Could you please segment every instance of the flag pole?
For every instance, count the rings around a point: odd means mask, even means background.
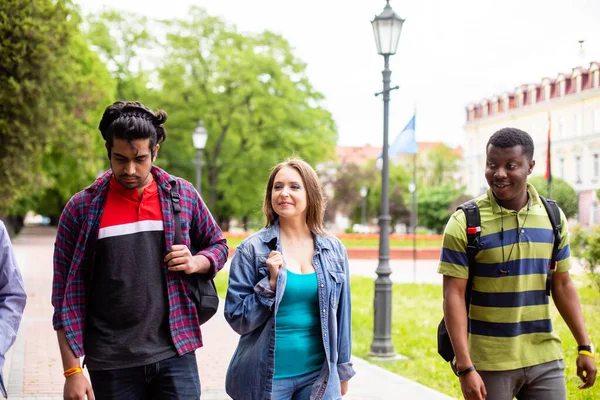
[[[416,282],[417,278],[417,265],[416,242],[417,213],[417,164],[418,142],[417,144],[417,151],[413,155],[413,181],[412,204],[411,220],[413,239],[413,278],[415,284]],[[415,143],[416,141],[416,104],[414,104],[414,110],[413,117],[415,120]]]
[[[413,156],[413,182],[412,203],[411,220],[413,240],[413,277],[414,283],[416,283],[417,269],[416,243],[417,211],[417,193],[416,176],[417,155],[416,152]]]

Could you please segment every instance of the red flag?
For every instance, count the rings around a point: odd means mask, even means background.
[[[547,141],[547,150],[546,167],[545,178],[548,184],[550,184],[552,180],[551,167],[551,120],[549,117],[549,123]]]

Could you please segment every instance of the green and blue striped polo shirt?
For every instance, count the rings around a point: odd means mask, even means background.
[[[499,371],[527,367],[562,358],[561,342],[557,334],[553,331],[548,297],[545,292],[547,269],[553,251],[554,236],[550,220],[535,188],[528,183],[530,199],[528,205],[518,211],[504,209],[499,206],[490,189],[484,194],[475,199],[481,214],[481,249],[476,255],[469,320],[469,348],[472,361],[480,370]],[[445,229],[438,273],[468,280],[468,258],[466,252],[466,217],[460,209],[452,215]],[[559,246],[557,273],[569,271],[571,264],[567,221],[561,209],[562,240]]]

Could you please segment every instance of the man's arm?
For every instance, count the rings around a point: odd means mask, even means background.
[[[583,319],[579,297],[570,276],[569,272],[561,272],[559,273],[554,273],[552,281],[552,296],[555,304],[561,316],[569,328],[578,344],[579,345],[590,345],[590,342]],[[579,389],[589,388],[594,385],[597,371],[593,358],[583,355],[578,355],[577,360],[577,373],[584,383]]]
[[[8,234],[2,221],[0,221],[0,384],[2,381],[2,371],[6,354],[16,339],[17,333],[25,306],[26,302],[26,296],[21,275],[17,266],[12,247]],[[0,393],[4,388],[0,387]]]
[[[205,203],[194,189],[195,199],[193,202],[192,214],[192,226],[190,232],[190,238],[192,246],[198,251],[194,256],[201,267],[201,271],[208,266],[207,271],[204,273],[207,279],[211,279],[215,277],[217,272],[222,269],[226,262],[228,257],[228,249],[227,242],[220,228],[214,219]]]
[[[444,301],[443,305],[446,328],[450,337],[455,354],[456,360],[456,371],[464,371],[473,365],[468,348],[468,316],[466,311],[465,294],[467,283],[466,279],[444,276],[443,279],[443,291]],[[466,400],[483,400],[486,396],[486,391],[485,386],[480,376],[476,370],[460,375],[460,382],[462,391]]]
[[[448,276],[443,276],[443,302],[444,318],[447,330],[450,337],[455,354],[456,360],[456,366],[458,370],[462,370],[471,366],[472,364],[469,353],[468,346],[467,332],[468,320],[466,310],[465,295],[467,280]]]

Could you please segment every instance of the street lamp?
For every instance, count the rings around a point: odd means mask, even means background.
[[[375,283],[374,316],[374,337],[370,349],[370,355],[383,358],[391,358],[396,357],[391,340],[391,316],[392,294],[392,283],[389,277],[391,273],[389,262],[389,227],[391,219],[389,213],[389,156],[388,131],[390,91],[399,87],[390,88],[390,80],[391,72],[389,68],[389,56],[395,54],[404,20],[394,13],[388,0],[382,13],[371,21],[378,53],[384,56],[383,85],[383,91],[375,95],[382,94],[384,107],[382,164],[382,180],[381,207],[379,221],[380,228],[379,243],[379,263],[376,270],[377,276]]]
[[[205,148],[208,136],[208,131],[204,128],[204,124],[203,120],[199,120],[198,125],[195,130],[193,134],[193,144],[196,151],[196,187],[200,195],[201,193],[201,179],[202,157],[202,152]]]
[[[368,193],[368,189],[366,186],[362,186],[360,190],[360,194],[362,199],[362,210],[361,217],[362,215],[362,220],[361,222],[363,226],[366,226],[366,197]]]

